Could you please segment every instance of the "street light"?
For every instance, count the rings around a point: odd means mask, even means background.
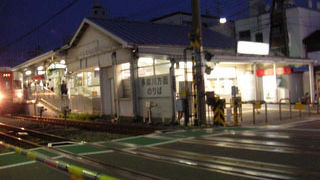
[[[220,24],[225,24],[227,21],[228,20],[224,17],[223,17],[219,19]]]

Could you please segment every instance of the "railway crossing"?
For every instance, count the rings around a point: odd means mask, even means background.
[[[239,127],[180,130],[168,132],[160,132],[151,134],[119,139],[105,142],[87,143],[74,143],[66,145],[51,144],[51,148],[47,147],[34,148],[32,151],[43,154],[51,158],[108,175],[112,177],[123,179],[210,179],[214,177],[218,179],[316,179],[320,177],[319,168],[320,162],[318,149],[320,148],[320,137],[317,133],[320,126],[320,120],[311,119],[274,126],[246,127]],[[70,179],[69,175],[58,171],[14,153],[0,154],[0,179],[34,179],[38,177],[45,177],[45,179]],[[22,174],[15,173],[27,170]]]

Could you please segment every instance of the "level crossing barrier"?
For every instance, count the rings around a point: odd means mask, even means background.
[[[43,155],[39,153],[36,153],[32,151],[23,149],[9,144],[3,143],[5,142],[0,141],[0,147],[1,147],[15,151],[16,153],[27,157],[28,159],[37,161],[46,165],[54,168],[58,170],[70,174],[72,179],[77,178],[75,179],[88,180],[117,180],[118,178],[113,177],[103,174],[102,174],[82,168],[81,167],[69,164],[62,161],[54,160]]]

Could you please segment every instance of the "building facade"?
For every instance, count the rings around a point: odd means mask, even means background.
[[[58,110],[65,106],[67,102],[61,101],[59,88],[63,80],[67,82],[68,92],[68,105],[74,113],[102,114],[113,117],[145,118],[149,116],[158,121],[168,122],[176,118],[176,101],[182,98],[186,83],[191,89],[192,73],[191,51],[187,49],[189,45],[188,33],[192,30],[190,26],[186,26],[117,20],[101,18],[85,18],[69,44],[58,49],[41,55],[14,68],[24,74],[24,81],[40,88],[32,88],[34,96]],[[313,60],[300,59],[266,56],[236,55],[235,50],[235,43],[234,39],[209,29],[203,29],[203,44],[204,50],[214,55],[209,61],[205,61],[205,64],[214,70],[204,75],[206,91],[215,91],[217,95],[230,101],[232,95],[231,90],[233,85],[239,87],[239,93],[244,101],[261,100],[277,102],[282,98],[287,98],[289,93],[283,93],[277,84],[286,84],[288,74],[292,74],[292,65],[299,66],[306,65],[312,67]],[[260,75],[272,75],[266,81],[269,86],[263,86],[258,79]],[[265,67],[265,71],[259,71],[259,67]],[[298,84],[289,84],[288,86],[301,86]],[[307,81],[312,82],[311,76]],[[44,74],[38,74],[44,70]],[[30,70],[31,74],[25,73]]]
[[[286,23],[287,23],[289,55],[290,58],[303,58],[320,59],[319,52],[315,51],[311,52],[307,52],[303,40],[320,28],[320,24],[318,20],[320,17],[319,2],[308,1],[308,4],[299,6],[293,0],[286,9]],[[264,13],[244,19],[237,20],[235,24],[236,40],[249,41],[269,43],[270,39],[270,13]],[[284,88],[287,94],[293,99],[307,93],[313,96],[317,95],[310,86],[309,77],[309,68],[304,65],[290,65],[293,74],[292,74],[277,80],[289,83],[283,83],[279,82],[277,86],[279,89]],[[264,75],[258,78],[258,81],[261,81],[261,84],[267,84],[269,78]],[[297,87],[302,87],[301,91],[288,84],[296,84],[296,82],[303,82]],[[267,71],[266,67],[258,67],[260,71]],[[282,88],[282,84],[286,84]]]

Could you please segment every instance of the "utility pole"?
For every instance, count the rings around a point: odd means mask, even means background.
[[[201,56],[202,48],[201,43],[202,45],[201,39],[202,41],[201,34],[201,25],[200,4],[200,0],[191,0],[192,14],[192,32],[190,36],[190,41],[191,47],[193,51],[192,57],[192,61],[193,69],[192,67],[193,77],[193,90],[194,88],[193,94],[194,92],[193,97],[195,125],[200,125],[206,123],[205,97],[205,91],[203,75],[203,64]]]

